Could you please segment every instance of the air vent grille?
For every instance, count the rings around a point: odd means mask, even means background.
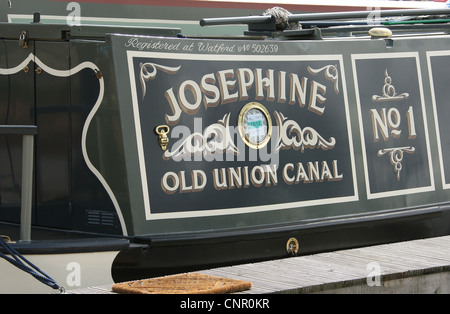
[[[87,210],[87,221],[88,225],[107,226],[113,227],[116,226],[116,217],[115,213],[111,212],[96,210]]]

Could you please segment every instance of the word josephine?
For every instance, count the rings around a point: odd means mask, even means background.
[[[170,126],[178,123],[183,112],[193,116],[201,109],[202,102],[205,109],[220,105],[249,99],[275,101],[292,105],[297,104],[302,108],[306,106],[309,111],[321,116],[325,110],[324,102],[326,101],[326,86],[305,76],[301,77],[297,74],[269,69],[263,72],[261,68],[252,69],[247,68],[227,69],[204,75],[199,82],[192,80],[185,80],[175,90],[173,86],[164,93],[173,114],[166,114],[165,120]],[[309,73],[314,75],[323,70],[327,79],[332,80],[336,78],[334,70],[325,68],[314,70],[308,67]],[[254,95],[249,95],[249,91],[254,88]]]

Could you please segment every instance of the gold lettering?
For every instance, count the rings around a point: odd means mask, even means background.
[[[172,115],[166,114],[166,122],[170,125],[178,124],[182,112],[192,115],[198,113],[202,101],[206,110],[212,107],[216,107],[219,103],[226,104],[251,98],[249,91],[253,88],[254,92],[253,96],[255,100],[277,101],[281,103],[287,102],[292,105],[297,104],[301,108],[307,107],[308,110],[318,115],[324,114],[327,88],[326,86],[305,76],[301,77],[295,73],[288,73],[284,71],[278,71],[276,74],[274,69],[268,69],[264,71],[260,67],[253,70],[247,68],[240,68],[236,69],[228,69],[203,75],[199,84],[191,80],[187,80],[181,83],[176,92],[172,87],[165,92],[165,97],[169,104]],[[374,121],[381,127],[381,119],[378,115]],[[309,102],[306,101],[309,96]],[[384,136],[385,130],[382,131]]]

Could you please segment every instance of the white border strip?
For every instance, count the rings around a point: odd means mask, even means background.
[[[347,94],[343,61],[342,55],[283,55],[281,59],[279,54],[275,56],[257,55],[216,55],[194,54],[164,53],[158,53],[134,51],[127,51],[130,80],[135,124],[138,155],[146,220],[168,219],[198,217],[202,217],[226,215],[260,212],[310,206],[315,205],[323,205],[355,201],[359,200],[356,174],[353,144]],[[339,197],[325,199],[265,205],[245,207],[208,210],[189,211],[170,213],[151,213],[149,192],[148,191],[146,168],[143,148],[142,135],[140,127],[139,104],[137,95],[136,76],[133,65],[133,58],[142,57],[154,59],[162,58],[164,59],[187,60],[220,61],[272,61],[284,62],[287,61],[338,61],[340,65],[341,71],[340,77],[342,81],[346,120],[352,171],[354,194],[353,196]]]
[[[359,121],[359,126],[361,135],[361,140],[366,186],[367,198],[372,199],[417,193],[420,192],[435,191],[435,186],[433,168],[431,156],[429,139],[427,118],[424,99],[422,78],[418,52],[401,52],[397,53],[379,53],[357,54],[351,54],[353,73]],[[411,58],[412,56],[416,61],[420,98],[422,110],[425,137],[429,167],[430,181],[430,185],[422,187],[390,191],[386,192],[372,193],[370,187],[369,174],[367,162],[367,157],[365,139],[363,126],[362,115],[358,82],[356,67],[356,60],[406,58]]]
[[[431,63],[431,57],[436,56],[450,56],[450,50],[446,50],[442,51],[431,51],[433,52],[428,51],[426,52],[428,69],[429,79],[432,99],[432,103],[435,123],[436,134],[437,138],[437,142],[440,166],[442,170],[442,185],[444,189],[450,189],[450,183],[446,183],[446,179],[444,170],[445,168],[441,142],[441,136],[439,126],[439,121],[435,96],[435,89],[433,77],[433,73]]]

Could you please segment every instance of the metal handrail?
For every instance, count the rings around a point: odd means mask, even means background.
[[[23,147],[22,154],[22,178],[21,201],[21,211],[20,234],[20,241],[31,241],[31,228],[32,206],[33,169],[34,141],[34,137],[37,133],[37,126],[31,125],[0,125],[0,134],[13,135],[23,135],[22,146]]]
[[[362,11],[340,12],[310,13],[294,14],[288,15],[288,22],[320,21],[329,20],[352,19],[364,19],[370,16],[374,16],[378,18],[385,17],[398,17],[409,16],[432,15],[446,15],[450,14],[450,9],[446,8],[440,9],[410,9],[388,10]],[[200,25],[203,26],[226,25],[233,24],[256,24],[273,23],[275,19],[271,16],[244,16],[240,17],[210,18],[200,19]]]

